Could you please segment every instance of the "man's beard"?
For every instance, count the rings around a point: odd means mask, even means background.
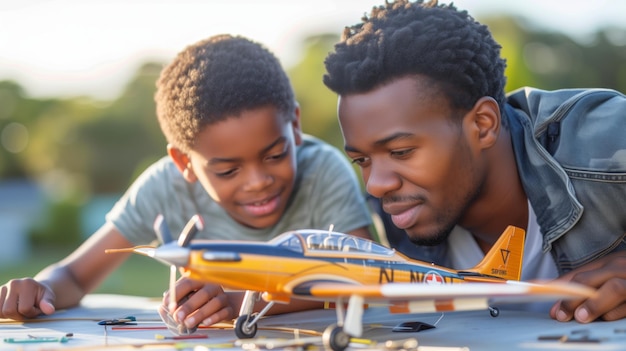
[[[456,220],[455,222],[451,222],[426,236],[419,236],[415,237],[410,235],[408,235],[410,241],[416,245],[425,246],[436,246],[441,244],[447,240],[451,232],[456,225]]]
[[[413,237],[407,233],[410,241],[416,245],[427,246],[436,246],[445,242],[448,238],[453,229],[457,226],[463,216],[467,213],[468,209],[476,200],[480,195],[484,186],[484,182],[480,182],[473,192],[468,194],[463,200],[463,206],[454,215],[454,212],[450,211],[442,213],[435,218],[435,222],[437,223],[437,228],[432,232],[425,236],[421,236]]]

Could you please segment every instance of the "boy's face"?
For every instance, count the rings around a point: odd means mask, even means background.
[[[296,120],[287,123],[284,118],[273,105],[246,111],[239,116],[232,116],[220,122],[207,126],[199,135],[195,146],[187,155],[188,160],[176,161],[175,153],[170,152],[188,182],[199,181],[214,200],[221,205],[232,218],[243,225],[254,228],[264,228],[272,226],[279,221],[286,208],[294,187],[297,167],[296,148],[302,141],[299,120],[299,109],[295,110]]]
[[[476,133],[471,132],[470,118],[459,116],[459,121],[453,120],[446,99],[439,97],[429,89],[427,84],[419,84],[419,78],[412,77],[397,80],[367,93],[342,96],[339,103],[339,117],[347,154],[361,168],[367,192],[382,200],[383,209],[390,214],[395,225],[404,230],[414,242],[425,244],[437,243],[445,239],[448,232],[461,220],[478,195],[484,180],[484,169],[480,155],[480,148],[476,143]]]

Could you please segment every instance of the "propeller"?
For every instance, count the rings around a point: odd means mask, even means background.
[[[195,235],[205,227],[201,216],[196,214],[189,220],[181,232],[177,242],[179,247],[187,247]],[[166,222],[162,214],[158,214],[154,222],[153,228],[161,244],[167,244],[173,241],[173,237]]]
[[[169,294],[169,299],[168,310],[159,309],[159,313],[162,319],[166,324],[169,330],[178,335],[185,335],[193,333],[198,328],[188,328],[181,324],[176,323],[169,311],[172,311],[185,300],[185,297],[179,301],[176,294],[177,268],[175,264],[170,265]],[[197,233],[203,229],[204,225],[202,218],[198,215],[194,215],[187,223],[181,232],[177,242],[178,247],[182,248],[186,248]],[[156,218],[153,227],[157,236],[164,246],[173,242],[173,238],[166,223],[162,214],[159,214]],[[176,255],[176,249],[173,254]]]
[[[162,214],[158,214],[154,222],[153,228],[161,244],[167,244],[173,240],[170,230],[166,223]]]
[[[187,247],[195,235],[204,228],[204,224],[202,218],[196,214],[191,218],[183,229],[178,239],[178,245],[182,247]]]

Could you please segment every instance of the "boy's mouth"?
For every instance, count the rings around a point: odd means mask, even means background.
[[[253,202],[243,205],[245,211],[254,216],[263,216],[268,215],[272,213],[277,210],[279,203],[279,195],[273,196],[260,201]]]

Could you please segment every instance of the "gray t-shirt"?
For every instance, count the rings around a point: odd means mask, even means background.
[[[173,237],[177,238],[183,227],[193,215],[199,214],[204,222],[204,229],[193,238],[266,241],[288,230],[303,229],[327,229],[333,224],[334,231],[347,232],[370,225],[371,218],[354,171],[348,161],[340,151],[328,144],[311,136],[305,135],[302,144],[297,147],[297,168],[296,183],[287,208],[280,221],[271,228],[255,229],[244,226],[235,221],[215,202],[211,198],[199,182],[191,183],[186,182],[170,158],[165,157],[153,164],[141,174],[106,216],[106,220],[111,223],[128,239],[136,245],[149,244],[156,240],[153,224],[158,214],[162,214],[169,227]]]

